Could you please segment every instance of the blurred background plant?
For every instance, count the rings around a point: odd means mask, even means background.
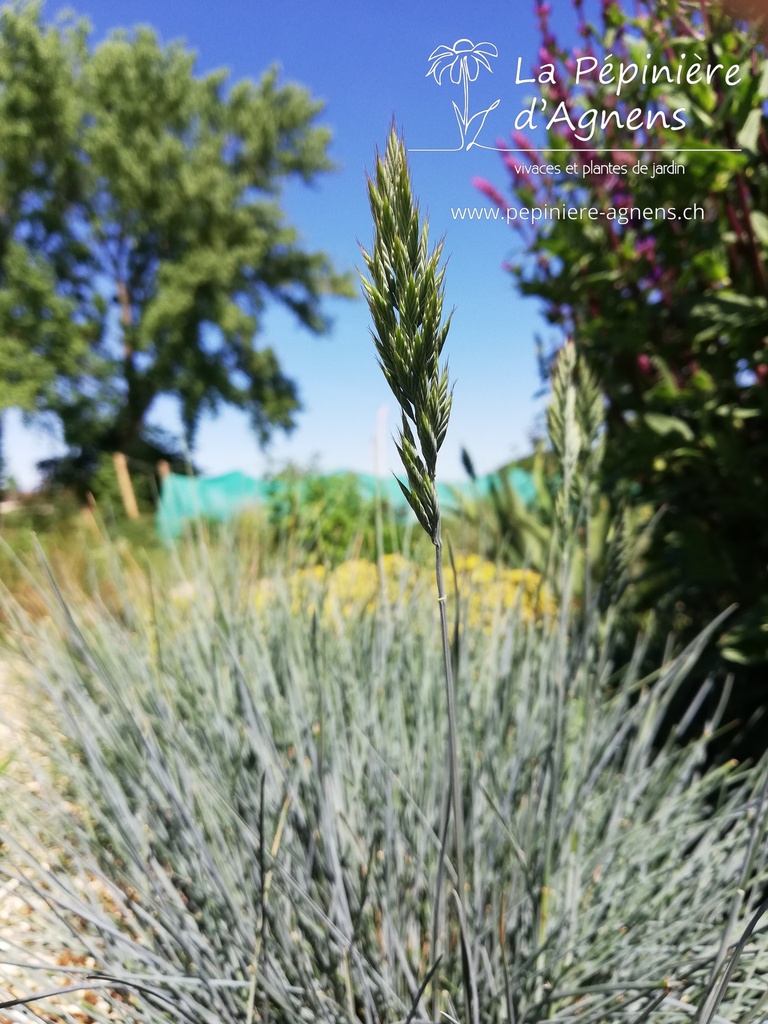
[[[117,524],[105,521],[96,510],[83,510],[75,497],[59,494],[53,504],[37,495],[21,503],[18,510],[3,514],[0,530],[0,582],[5,592],[12,595],[31,616],[47,617],[47,608],[34,581],[43,560],[47,561],[63,588],[73,587],[75,592],[97,593],[113,607],[108,595],[114,596],[113,559],[118,556],[125,565],[143,574],[148,558],[162,572],[170,557],[160,542],[152,518],[129,522],[121,519]],[[8,624],[0,611],[0,630]]]
[[[502,468],[490,483],[488,496],[480,497],[457,490],[458,515],[455,520],[455,528],[467,545],[483,553],[486,557],[512,566],[529,568],[541,574],[547,573],[556,522],[555,497],[560,483],[555,456],[543,441],[538,441],[533,455],[511,466]],[[584,551],[586,563],[574,568],[575,592],[581,592],[587,567],[591,577],[598,579],[604,565],[608,541],[615,524],[615,509],[605,495],[596,497],[588,522],[582,525],[587,541]],[[529,470],[534,489],[533,499],[525,502],[510,479],[515,467],[524,467]],[[650,508],[633,507],[631,516],[636,532],[650,517]],[[471,457],[464,450],[463,462],[471,479],[476,479]],[[642,563],[638,560],[635,573],[640,574]]]
[[[365,558],[374,562],[377,556],[377,516],[380,520],[381,532],[379,542],[382,555],[398,552],[414,543],[423,548],[414,534],[414,522],[405,509],[396,509],[383,497],[367,497],[354,473],[325,476],[295,467],[288,467],[272,478],[282,485],[267,498],[262,509],[269,527],[269,547],[282,550],[287,559],[294,559],[299,566],[311,560],[335,566],[346,558]]]
[[[768,142],[765,107],[768,90],[764,46],[750,30],[726,17],[715,5],[640,1],[632,12],[616,2],[601,4],[599,17],[591,22],[585,4],[573,4],[583,53],[609,63],[639,59],[658,66],[696,52],[702,59],[740,67],[739,83],[725,89],[722,72],[692,85],[643,82],[640,75],[615,98],[615,88],[592,76],[577,89],[542,85],[542,95],[567,107],[574,123],[588,109],[611,109],[624,121],[631,108],[666,111],[681,105],[688,111],[685,130],[666,129],[661,123],[634,133],[634,152],[626,153],[627,135],[612,122],[592,139],[561,121],[547,133],[548,160],[574,162],[580,171],[574,176],[529,175],[509,158],[509,196],[487,181],[478,183],[486,195],[503,206],[589,206],[626,211],[626,224],[607,217],[585,223],[562,219],[536,226],[517,220],[523,253],[512,269],[521,293],[541,298],[548,318],[562,337],[575,338],[605,394],[607,433],[604,491],[613,504],[627,500],[665,511],[646,556],[644,572],[636,591],[640,609],[652,609],[660,622],[660,644],[671,629],[684,641],[733,602],[739,609],[723,626],[701,665],[701,673],[717,666],[721,690],[727,674],[736,674],[731,711],[745,721],[766,707],[765,674],[768,660],[768,531],[763,510],[768,502],[768,356],[765,349],[768,332],[768,220]],[[559,83],[570,81],[572,54],[552,30],[550,5],[538,1],[542,61],[555,65]],[[665,166],[676,173],[632,173],[636,162]],[[635,216],[644,209],[675,209],[678,218]],[[537,142],[514,135],[536,161]],[[700,209],[697,218],[682,220],[682,210]],[[754,731],[751,747],[764,745]]]

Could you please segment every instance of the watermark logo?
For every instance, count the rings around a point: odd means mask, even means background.
[[[485,42],[475,44],[469,39],[462,38],[456,41],[452,46],[442,45],[433,50],[429,58],[430,64],[426,77],[432,76],[438,85],[443,85],[443,79],[447,72],[451,84],[463,86],[463,110],[456,102],[452,100],[461,138],[461,144],[444,152],[467,150],[478,144],[477,140],[489,113],[498,107],[500,100],[496,99],[487,109],[478,111],[470,115],[470,83],[476,81],[482,67],[492,73],[490,59],[498,57],[498,49],[493,43]]]

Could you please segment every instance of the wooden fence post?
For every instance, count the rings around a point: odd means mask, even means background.
[[[125,510],[129,519],[139,519],[139,512],[133,487],[127,465],[125,454],[117,451],[113,454],[113,460],[118,483]]]

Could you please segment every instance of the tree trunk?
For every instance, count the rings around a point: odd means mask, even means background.
[[[116,449],[124,452],[138,438],[146,411],[150,403],[139,394],[140,382],[134,362],[134,348],[132,343],[133,313],[129,289],[125,281],[119,279],[116,286],[120,310],[120,321],[123,332],[123,370],[127,391],[124,406],[116,421]]]

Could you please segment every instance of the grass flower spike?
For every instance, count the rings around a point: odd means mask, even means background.
[[[398,450],[407,474],[408,486],[399,483],[417,518],[435,544],[439,538],[439,512],[435,479],[437,454],[445,438],[452,402],[447,366],[440,367],[440,358],[450,324],[450,316],[443,322],[443,270],[440,266],[442,242],[429,254],[427,221],[420,225],[419,211],[412,195],[404,145],[392,129],[384,158],[378,158],[375,179],[369,179],[369,196],[376,232],[372,253],[362,251],[371,278],[363,281],[374,325],[373,336],[383,372],[403,414]]]

